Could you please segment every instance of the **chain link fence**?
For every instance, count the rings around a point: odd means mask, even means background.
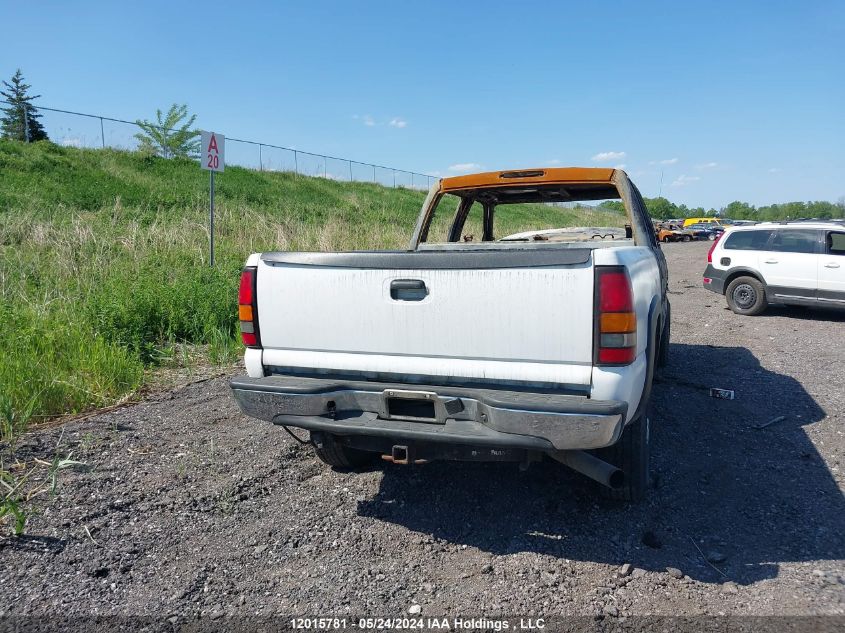
[[[226,164],[264,171],[292,172],[302,175],[352,182],[370,182],[389,187],[401,187],[426,190],[436,181],[436,176],[346,158],[330,156],[262,142],[233,138],[226,135]],[[135,136],[142,129],[134,122],[98,115],[76,112],[41,106],[36,106],[37,112],[42,115],[40,120],[51,141],[59,145],[86,148],[110,148],[135,151],[139,144]],[[0,104],[8,106],[8,102],[0,100]]]

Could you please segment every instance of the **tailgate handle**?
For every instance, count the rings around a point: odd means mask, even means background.
[[[391,282],[390,287],[390,295],[392,299],[402,301],[419,301],[424,299],[427,295],[428,291],[424,281],[412,279],[396,279]]]

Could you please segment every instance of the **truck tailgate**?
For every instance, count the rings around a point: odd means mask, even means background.
[[[266,253],[259,259],[256,282],[259,326],[265,366],[359,373],[365,375],[505,381],[581,386],[590,385],[593,341],[593,272],[590,248],[515,249],[461,252],[295,253]]]

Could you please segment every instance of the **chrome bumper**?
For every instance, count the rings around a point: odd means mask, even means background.
[[[341,435],[357,435],[393,438],[399,440],[546,451],[601,448],[615,443],[621,435],[627,404],[619,401],[596,401],[582,396],[445,386],[433,386],[281,376],[261,378],[237,377],[230,382],[235,400],[246,415],[276,424]],[[402,401],[411,401],[415,406],[410,408],[402,406]]]

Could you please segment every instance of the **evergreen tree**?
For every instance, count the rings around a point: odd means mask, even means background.
[[[134,135],[140,144],[139,151],[155,154],[167,158],[175,156],[188,157],[198,154],[200,131],[190,129],[196,119],[196,115],[188,116],[187,105],[173,104],[165,116],[160,109],[156,113],[157,122],[137,120],[136,124],[144,131]]]
[[[3,84],[8,91],[0,90],[0,94],[9,103],[1,108],[3,115],[0,119],[0,132],[3,138],[31,142],[48,139],[47,133],[39,120],[41,116],[31,101],[40,97],[40,95],[28,95],[27,93],[31,86],[24,83],[24,78],[19,68],[9,83],[4,80]]]

